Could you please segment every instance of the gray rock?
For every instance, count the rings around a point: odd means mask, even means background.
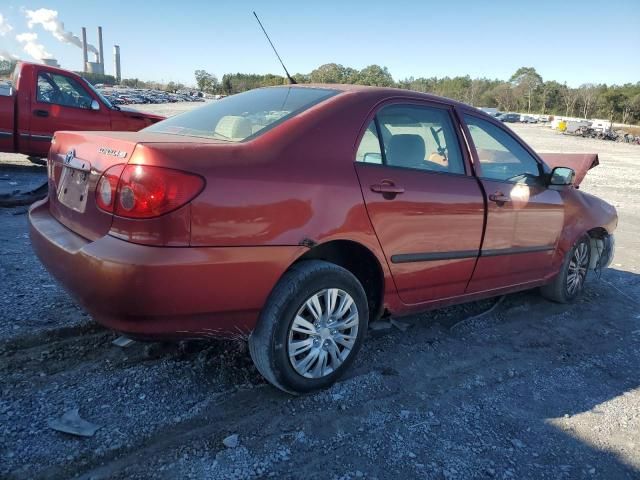
[[[83,419],[79,415],[79,409],[73,409],[68,411],[58,419],[49,420],[48,426],[54,430],[73,435],[85,437],[90,437],[101,427]]]
[[[223,439],[223,444],[228,448],[234,448],[238,447],[239,443],[239,435],[237,434],[233,434]]]

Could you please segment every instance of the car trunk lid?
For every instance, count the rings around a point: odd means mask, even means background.
[[[112,224],[113,215],[98,208],[95,197],[96,187],[103,173],[111,167],[120,164],[126,164],[131,157],[137,145],[135,134],[104,132],[57,132],[49,154],[48,166],[50,211],[55,218],[72,231],[89,240],[95,240],[107,234]]]

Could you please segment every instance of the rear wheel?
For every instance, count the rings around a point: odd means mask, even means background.
[[[368,305],[364,290],[355,276],[342,267],[324,261],[310,260],[294,265],[280,280],[271,294],[262,312],[257,326],[249,340],[250,352],[256,366],[262,375],[275,386],[290,393],[303,393],[325,388],[334,383],[351,364],[361,345],[367,329]]]
[[[542,295],[551,300],[561,303],[568,303],[573,301],[582,293],[587,275],[590,262],[590,241],[589,237],[585,235],[579,239],[567,255],[563,263],[561,270],[551,283],[542,287],[541,290]]]

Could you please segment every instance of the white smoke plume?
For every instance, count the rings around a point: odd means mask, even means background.
[[[35,33],[29,32],[27,33],[23,33],[16,36],[17,41],[24,44],[23,47],[24,51],[36,60],[40,61],[45,58],[51,58],[52,55],[46,51],[44,46],[37,42],[39,36]]]
[[[0,12],[0,36],[4,36],[13,30],[13,27],[9,24],[7,22],[3,15]]]
[[[13,60],[18,60],[18,58],[16,55],[12,54],[5,50],[1,48],[0,49],[0,60],[10,61]]]
[[[26,14],[28,21],[28,27],[32,29],[34,25],[41,25],[45,30],[50,32],[55,38],[62,42],[74,45],[82,49],[82,40],[71,32],[64,30],[64,23],[59,20],[57,11],[43,8],[36,10],[26,10],[25,14]],[[99,53],[96,47],[88,43],[87,44],[87,49],[97,55]]]

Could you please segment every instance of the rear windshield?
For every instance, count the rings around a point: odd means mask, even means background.
[[[223,98],[201,107],[165,120],[148,127],[143,131],[189,136],[219,139],[234,142],[239,142],[258,135],[287,119],[338,93],[336,90],[304,87],[278,87],[257,89]]]

